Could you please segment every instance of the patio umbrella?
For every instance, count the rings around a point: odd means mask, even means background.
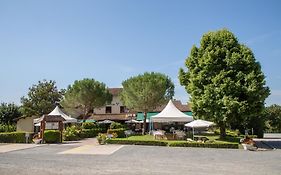
[[[125,123],[140,123],[140,121],[132,119],[132,120],[125,121]]]
[[[103,120],[105,121],[100,121],[97,123],[102,124],[109,124],[114,122],[110,120]]]
[[[184,125],[187,127],[188,127],[192,128],[193,132],[193,141],[194,139],[194,128],[206,128],[211,126],[215,124],[214,123],[209,121],[201,120],[195,120],[193,121]]]

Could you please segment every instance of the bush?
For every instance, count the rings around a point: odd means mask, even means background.
[[[113,144],[121,144],[136,145],[144,145],[159,146],[167,146],[168,144],[168,143],[164,141],[150,140],[152,141],[139,140],[135,140],[119,139],[110,139],[106,141],[108,142],[106,143]]]
[[[231,144],[223,143],[206,143],[190,142],[170,142],[169,145],[171,147],[194,147],[211,148],[224,148],[233,149],[237,149],[239,148],[239,144],[234,144],[236,143]]]
[[[4,124],[0,124],[0,133],[3,132],[15,132],[16,130],[16,126],[14,125]]]
[[[125,129],[124,128],[120,128],[118,129],[109,129],[107,130],[107,134],[111,134],[116,133],[118,138],[122,138],[126,137],[125,132],[124,133]]]
[[[81,129],[80,127],[76,125],[72,125],[72,126],[66,128],[63,132],[63,140],[68,141],[73,141],[78,140],[80,139]]]
[[[110,129],[116,129],[125,128],[125,126],[120,123],[116,122],[112,122],[110,125]]]
[[[0,142],[3,143],[26,143],[25,132],[8,132],[4,133],[0,133]],[[28,141],[30,144],[32,137],[32,133],[30,133],[30,136]]]
[[[231,142],[239,143],[241,138],[243,137],[237,137],[227,136],[224,138],[219,138],[218,140],[224,141]]]
[[[86,122],[82,123],[82,129],[97,129],[98,127],[99,126],[95,123],[91,122]]]
[[[44,141],[47,143],[61,143],[61,134],[59,130],[45,130],[44,133]]]
[[[101,144],[105,144],[108,139],[106,134],[99,133],[97,137],[98,143]]]
[[[96,128],[98,129],[82,129],[82,131],[79,136],[82,138],[92,138],[97,136],[99,132],[100,134],[101,130],[102,129]]]

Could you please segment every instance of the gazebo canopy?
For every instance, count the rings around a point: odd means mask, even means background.
[[[214,124],[213,122],[205,121],[206,120],[202,120],[198,119],[200,120],[195,120],[189,123],[185,124],[186,127],[195,128],[204,128],[214,125]]]
[[[160,113],[156,115],[151,117],[152,122],[189,122],[193,120],[193,117],[185,114],[178,109],[176,107],[173,103],[171,99],[168,104],[166,106]]]
[[[76,123],[77,121],[77,119],[70,117],[64,113],[63,112],[57,105],[54,110],[47,115],[45,116],[48,116],[48,120],[52,120],[49,118],[54,118],[52,119],[58,118],[58,116],[62,117],[63,118],[62,122],[63,120],[63,123]],[[40,120],[41,122],[44,116],[41,117],[37,119],[34,119],[34,123],[40,123]]]
[[[60,115],[43,115],[43,116],[37,119],[36,118],[36,123],[40,123],[42,121],[50,122],[54,122],[65,121],[65,119]]]
[[[54,115],[58,115],[62,116],[65,120],[64,123],[76,123],[77,121],[77,119],[70,117],[63,112],[57,105],[54,110],[47,115],[49,115],[53,116]]]

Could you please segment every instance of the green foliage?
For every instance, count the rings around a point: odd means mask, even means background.
[[[135,145],[144,145],[159,146],[167,146],[168,144],[168,142],[155,140],[136,140],[120,139],[111,139],[106,141],[108,142],[106,143],[111,144],[120,144]]]
[[[99,133],[97,137],[98,143],[101,144],[105,144],[106,143],[108,139],[106,134]]]
[[[0,108],[0,123],[5,124],[10,124],[15,123],[14,119],[20,117],[21,115],[21,113],[18,106],[12,103],[9,104],[5,103],[1,103]]]
[[[110,103],[112,100],[112,96],[109,92],[104,83],[102,83],[93,79],[84,79],[82,80],[76,80],[73,85],[69,86],[65,94],[65,97],[61,104],[65,109],[71,113],[73,111],[78,109],[83,112],[83,117],[85,117],[95,108],[101,107],[105,105],[106,103]]]
[[[192,142],[169,142],[169,146],[172,147],[193,147],[210,148],[224,148],[233,149],[237,149],[239,148],[239,144],[237,143],[238,144],[232,143],[234,144],[226,143],[208,143]]]
[[[39,81],[38,84],[32,86],[29,90],[27,97],[22,97],[21,100],[22,105],[21,110],[24,116],[34,116],[32,115],[38,116],[42,116],[43,114],[47,114],[51,112],[55,107],[57,102],[60,102],[63,96],[64,92],[63,90],[58,90],[55,84],[56,84],[55,81],[49,80],[51,81],[44,80],[43,81]]]
[[[6,133],[0,133],[0,143],[26,143],[26,139],[25,134],[24,132],[8,132]],[[27,141],[30,142],[31,142],[32,137],[30,136],[29,140]]]
[[[267,123],[267,128],[269,129],[266,129],[270,132],[281,132],[281,106],[279,105],[273,104],[275,105],[272,105],[268,107],[266,107],[265,112],[265,116],[267,120],[266,125]]]
[[[110,129],[116,129],[125,128],[126,126],[120,123],[116,122],[112,122],[110,125]]]
[[[63,140],[67,141],[71,141],[80,140],[81,129],[80,127],[76,125],[72,125],[72,126],[66,128],[63,132]]]
[[[85,129],[94,129],[98,128],[98,125],[96,123],[90,122],[85,122],[83,123],[82,124],[82,128]]]
[[[116,133],[118,138],[122,138],[126,137],[125,132],[124,133],[125,129],[123,128],[120,128],[116,129],[108,129],[107,134],[111,134]]]
[[[158,106],[163,104],[173,97],[174,93],[174,85],[169,77],[163,74],[151,72],[151,73],[146,72],[142,75],[135,76],[128,79],[122,82],[123,89],[121,93],[121,99],[124,105],[128,107],[129,109],[140,112],[144,112],[144,132],[146,129],[146,113],[153,110]]]
[[[3,132],[12,132],[16,131],[16,126],[15,125],[5,124],[0,124],[0,133]]]
[[[61,141],[61,134],[59,130],[45,130],[44,133],[44,141],[47,143],[60,143]]]
[[[101,130],[100,128],[96,128],[94,129],[82,129],[82,133],[81,131],[80,136],[82,138],[92,138],[97,136],[99,132],[100,134]]]
[[[265,77],[261,70],[261,66],[256,60],[251,50],[244,45],[240,44],[234,34],[225,29],[214,32],[211,32],[204,34],[201,40],[199,49],[195,46],[192,47],[190,54],[186,60],[185,64],[188,70],[186,72],[182,69],[180,69],[179,78],[182,85],[185,86],[186,90],[191,96],[192,107],[193,115],[197,118],[207,119],[216,123],[217,123],[221,130],[221,136],[225,137],[225,128],[231,124],[235,123],[238,124],[237,128],[248,128],[252,123],[256,117],[260,116],[264,108],[264,102],[270,93],[269,88],[265,86]]]

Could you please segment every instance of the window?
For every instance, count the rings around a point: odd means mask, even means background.
[[[120,113],[125,113],[126,111],[126,107],[124,106],[120,106]]]
[[[105,113],[112,113],[112,109],[111,106],[106,106]]]

